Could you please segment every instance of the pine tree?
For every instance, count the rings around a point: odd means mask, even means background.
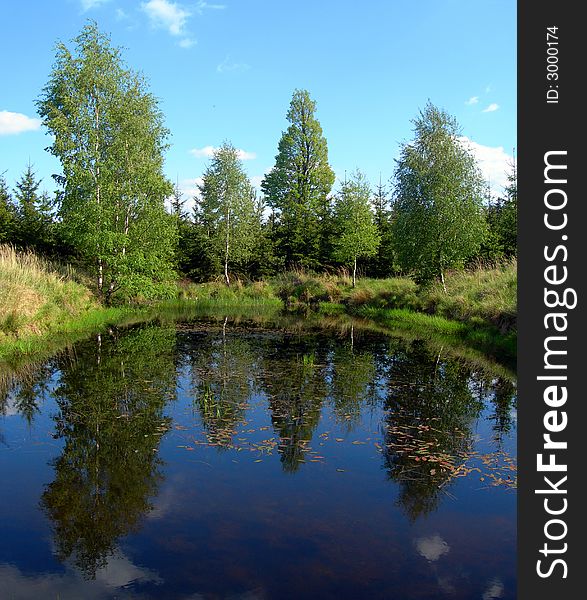
[[[13,238],[15,222],[16,219],[14,206],[8,186],[5,179],[4,174],[0,174],[0,243],[13,243]]]
[[[379,182],[375,190],[372,200],[374,211],[374,217],[381,240],[375,256],[369,262],[369,271],[376,277],[386,277],[390,275],[394,272],[394,259],[392,229],[392,216],[391,203],[388,190],[385,184],[383,184],[380,177]]]

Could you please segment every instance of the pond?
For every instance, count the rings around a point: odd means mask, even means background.
[[[2,469],[0,571],[3,599],[230,599],[257,600],[317,598],[358,599],[514,598],[516,594],[516,385],[506,376],[472,365],[416,340],[408,341],[352,328],[341,333],[272,331],[224,322],[224,327],[211,324],[146,325],[96,336],[41,364],[31,365],[1,379],[0,460]]]

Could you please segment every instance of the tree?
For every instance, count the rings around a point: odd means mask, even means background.
[[[353,265],[353,288],[356,283],[357,260],[375,255],[380,242],[380,238],[370,205],[370,189],[369,184],[364,175],[358,169],[351,177],[349,181],[343,183],[335,202],[334,212],[338,235],[334,247],[334,256],[339,262]]]
[[[258,241],[261,228],[261,211],[253,188],[244,171],[236,148],[226,141],[215,152],[211,163],[204,174],[202,183],[199,187],[202,197],[199,208],[199,221],[204,227],[217,258],[223,265],[225,283],[230,286],[229,264],[240,264],[249,259]]]
[[[504,256],[509,258],[517,255],[517,170],[515,162],[510,164],[511,170],[507,175],[508,184],[505,188],[505,197],[500,204],[500,208],[496,225],[497,234],[500,241]]]
[[[395,262],[393,250],[392,224],[392,214],[391,205],[388,189],[382,182],[381,177],[373,195],[372,202],[374,210],[374,218],[381,240],[376,253],[369,263],[368,269],[374,277],[386,277],[394,272]]]
[[[60,185],[59,214],[63,233],[80,254],[94,274],[98,294],[108,302],[116,292],[126,295],[154,296],[170,289],[166,284],[171,277],[176,232],[172,219],[164,209],[164,200],[171,194],[171,185],[163,175],[163,155],[168,134],[156,99],[148,90],[144,78],[124,67],[120,50],[111,46],[109,37],[99,32],[95,23],[89,23],[74,41],[76,45],[74,54],[64,44],[58,44],[55,64],[37,106],[44,124],[55,138],[49,151],[61,161],[63,174],[55,177]]]
[[[4,243],[11,242],[13,233],[15,217],[15,212],[14,207],[9,189],[5,179],[4,174],[0,174],[0,243]]]
[[[53,231],[52,202],[47,192],[38,193],[41,182],[37,177],[30,162],[15,187],[14,193],[16,217],[13,236],[15,244],[22,247],[32,247],[44,253],[48,253],[53,247],[54,238]]]
[[[512,258],[517,255],[517,176],[515,163],[511,163],[511,170],[507,175],[508,183],[504,189],[504,194],[499,197],[493,197],[489,194],[484,208],[488,229],[487,235],[480,249],[478,257],[484,260],[495,261]]]
[[[285,257],[286,267],[296,263],[311,267],[315,267],[325,260],[328,243],[328,229],[325,225],[330,210],[329,195],[335,176],[328,162],[327,143],[318,120],[314,116],[316,105],[306,90],[295,90],[286,118],[291,124],[280,138],[275,165],[265,177],[261,186],[269,205],[275,213],[275,233],[280,253]]]
[[[460,130],[455,119],[429,102],[414,121],[415,140],[403,145],[395,170],[396,179],[393,232],[398,261],[403,269],[413,272],[422,281],[439,275],[444,287],[444,275],[447,268],[459,266],[478,251],[487,227],[482,214],[483,180],[474,158],[459,138]]]

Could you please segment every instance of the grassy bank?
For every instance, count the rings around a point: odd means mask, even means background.
[[[79,277],[69,268],[53,264],[30,252],[17,252],[9,246],[0,246],[0,361],[16,360],[20,357],[36,355],[49,355],[63,346],[65,342],[73,342],[108,327],[136,317],[136,312],[128,308],[103,308],[85,284],[78,281]]]
[[[457,347],[463,352],[468,348],[514,365],[516,356],[517,335],[516,328],[517,300],[516,296],[517,276],[515,260],[492,268],[480,268],[450,273],[446,277],[446,293],[438,282],[421,287],[409,278],[361,279],[353,289],[350,278],[343,274],[319,276],[298,271],[285,273],[269,280],[245,285],[237,281],[230,289],[220,282],[184,285],[180,296],[208,309],[210,315],[225,312],[230,316],[241,307],[246,311],[258,305],[259,310],[275,311],[281,302],[288,312],[303,315],[309,323],[308,315],[318,315],[322,318],[348,315],[377,324],[384,331]]]
[[[517,277],[515,260],[492,268],[479,268],[449,273],[446,278],[446,293],[439,282],[419,286],[411,279],[404,277],[381,279],[362,278],[353,289],[349,277],[333,275],[320,277],[301,273],[288,273],[272,281],[276,294],[290,307],[342,304],[348,314],[370,314],[364,309],[404,310],[438,316],[470,325],[482,325],[495,327],[499,332],[505,334],[516,331],[517,298]]]
[[[490,269],[482,268],[449,274],[446,279],[447,293],[437,284],[419,286],[407,278],[361,279],[353,289],[350,278],[343,274],[318,276],[301,272],[288,272],[265,281],[243,284],[237,280],[229,289],[221,281],[203,284],[179,283],[177,300],[136,307],[102,307],[81,278],[70,269],[54,265],[30,253],[19,253],[3,245],[0,249],[0,361],[12,361],[25,358],[48,356],[66,345],[115,325],[123,325],[156,319],[179,321],[207,317],[227,317],[274,322],[285,307],[296,322],[303,322],[312,328],[316,323],[347,316],[356,317],[389,333],[397,332],[447,345],[466,347],[514,363],[516,350],[516,266],[513,262]]]

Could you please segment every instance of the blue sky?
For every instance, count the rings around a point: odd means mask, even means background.
[[[125,63],[146,75],[165,115],[172,145],[166,156],[166,174],[190,196],[205,168],[210,150],[228,139],[243,152],[245,169],[256,185],[274,162],[278,140],[288,124],[285,117],[294,88],[306,88],[317,103],[317,114],[328,142],[330,162],[338,177],[359,167],[374,184],[391,176],[401,143],[412,138],[412,120],[429,100],[456,117],[494,190],[501,191],[508,159],[516,145],[516,0],[321,0],[213,0],[208,1],[134,0],[6,0],[1,4],[2,26],[0,48],[3,82],[0,91],[0,169],[12,187],[30,160],[48,192],[55,189],[50,175],[59,171],[59,163],[44,150],[50,141],[38,122],[34,104],[49,76],[57,40],[70,44],[89,18],[96,20],[101,30],[111,34],[113,44],[124,47]]]

